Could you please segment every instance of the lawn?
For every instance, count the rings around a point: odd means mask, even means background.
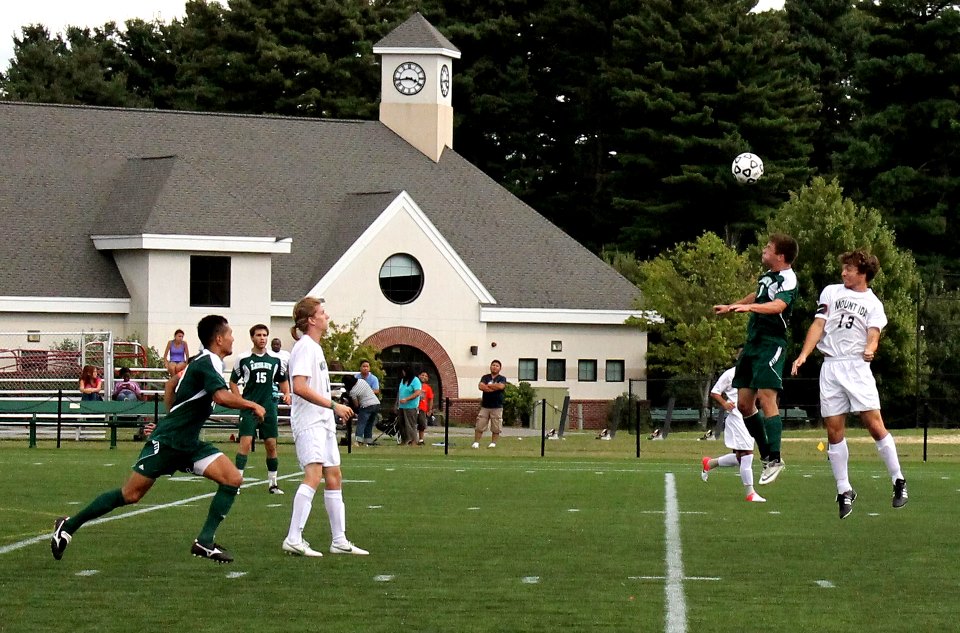
[[[458,435],[447,456],[441,447],[408,448],[388,445],[343,455],[349,538],[371,551],[370,557],[293,558],[280,551],[297,485],[292,445],[281,446],[282,496],[271,496],[259,482],[246,486],[217,537],[238,560],[224,567],[189,556],[188,549],[206,514],[209,498],[214,485],[185,475],[159,481],[144,502],[108,515],[121,518],[80,529],[61,562],[53,561],[46,538],[55,519],[123,481],[140,446],[127,441],[110,451],[105,442],[67,442],[59,450],[49,441],[32,450],[22,441],[0,441],[0,632],[11,631],[287,631],[601,631],[740,632],[746,630],[841,632],[852,631],[957,630],[953,596],[960,587],[954,531],[960,495],[960,448],[954,433],[938,432],[924,464],[917,433],[896,432],[911,499],[904,510],[890,508],[891,486],[872,444],[861,432],[851,433],[851,478],[860,495],[851,518],[838,521],[833,480],[824,454],[816,449],[822,432],[790,433],[783,452],[788,468],[774,484],[759,488],[768,504],[745,504],[736,469],[715,470],[706,484],[699,477],[700,456],[723,451],[722,442],[697,442],[695,434],[674,434],[664,442],[643,442],[641,459],[634,457],[634,437],[622,433],[610,443],[583,434],[548,443],[541,459],[539,437],[505,436],[496,449],[471,450],[467,438]],[[319,496],[305,534],[319,550],[329,546],[329,528]],[[262,451],[251,456],[248,477],[263,477]]]

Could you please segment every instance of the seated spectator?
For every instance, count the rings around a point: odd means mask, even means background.
[[[342,378],[350,400],[347,404],[353,408],[357,415],[356,438],[357,446],[373,445],[373,433],[376,417],[379,411],[380,402],[367,382],[349,374]]]
[[[112,400],[129,401],[143,400],[144,396],[139,385],[135,380],[131,379],[131,373],[129,368],[124,367],[119,370],[119,379],[115,384],[112,396]]]
[[[91,365],[87,365],[83,367],[79,381],[79,389],[81,393],[81,401],[103,401],[103,390],[102,379],[99,375],[99,369]]]

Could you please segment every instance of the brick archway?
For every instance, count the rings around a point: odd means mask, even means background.
[[[395,345],[404,345],[416,348],[426,354],[437,369],[444,393],[439,396],[440,402],[444,398],[455,399],[459,397],[459,386],[455,367],[453,362],[442,346],[432,336],[418,329],[398,326],[384,329],[367,338],[364,343],[382,350]]]

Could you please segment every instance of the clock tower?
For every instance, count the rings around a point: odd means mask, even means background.
[[[453,127],[452,86],[452,60],[460,58],[461,53],[419,13],[415,14],[374,45],[373,52],[381,56],[381,90],[380,121],[435,162],[439,161],[444,147],[452,147]]]

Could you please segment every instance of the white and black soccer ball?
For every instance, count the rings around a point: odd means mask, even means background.
[[[734,160],[731,167],[733,175],[740,184],[754,184],[761,178],[764,172],[764,168],[762,160],[753,153],[745,152],[738,155]]]

